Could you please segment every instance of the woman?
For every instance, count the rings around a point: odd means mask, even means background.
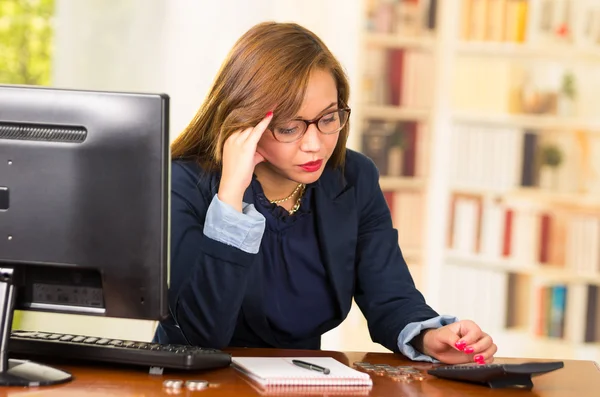
[[[378,183],[378,171],[370,159],[345,147],[348,134],[348,81],[339,63],[316,35],[296,24],[264,23],[252,28],[238,40],[221,68],[207,98],[190,124],[173,144],[171,237],[170,316],[158,326],[156,338],[160,343],[189,344],[218,348],[230,346],[319,349],[321,335],[340,324],[349,312],[353,297],[366,317],[373,340],[412,359],[450,363],[491,362],[497,346],[475,323],[436,314],[416,289],[398,245],[397,231],[392,227],[391,216]]]

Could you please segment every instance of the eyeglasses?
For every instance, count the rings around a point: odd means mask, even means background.
[[[311,124],[315,124],[318,130],[322,133],[328,135],[337,133],[342,130],[348,121],[351,110],[350,108],[344,108],[330,112],[312,120],[296,119],[291,120],[280,125],[270,126],[273,135],[276,140],[283,143],[290,143],[301,139]]]

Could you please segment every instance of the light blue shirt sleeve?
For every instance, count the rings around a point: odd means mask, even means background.
[[[243,251],[254,254],[258,253],[260,245],[265,228],[265,219],[263,215],[257,211],[253,204],[243,203],[241,213],[228,204],[221,201],[216,194],[215,194],[208,208],[203,231],[205,236],[212,239],[237,248]]]
[[[398,337],[398,345],[400,352],[410,359],[416,361],[423,361],[435,363],[439,362],[439,361],[416,350],[410,343],[422,330],[429,329],[436,329],[441,327],[459,321],[456,317],[444,315],[441,315],[422,322],[415,322],[407,324],[403,330],[400,333]]]

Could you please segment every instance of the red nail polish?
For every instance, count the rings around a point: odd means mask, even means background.
[[[478,355],[474,356],[474,361],[478,364],[484,364],[485,362],[485,361],[482,355]]]
[[[459,341],[455,343],[455,347],[460,350],[462,351],[464,350],[466,346],[466,342],[462,341]]]
[[[273,114],[272,110],[271,112],[270,110],[266,115],[265,117],[271,117]]]
[[[472,347],[468,347],[464,349],[464,352],[468,354],[472,354],[474,352],[474,348]]]

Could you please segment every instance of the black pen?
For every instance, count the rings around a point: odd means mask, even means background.
[[[321,372],[326,375],[330,374],[330,369],[313,364],[304,361],[298,360],[292,360],[293,364],[306,369],[313,370],[319,372]]]

